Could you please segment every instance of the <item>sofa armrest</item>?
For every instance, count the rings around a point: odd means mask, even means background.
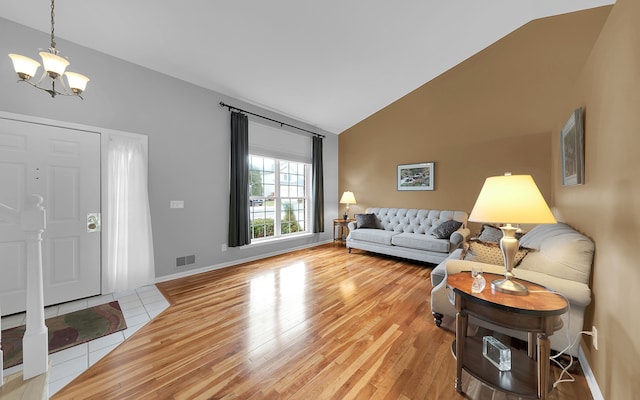
[[[350,233],[353,230],[357,229],[357,223],[356,221],[352,221],[348,223],[348,228]]]
[[[591,291],[588,285],[575,281],[563,279],[542,273],[528,270],[519,270],[516,268],[513,272],[517,278],[538,284],[551,290],[556,291],[566,296],[570,303],[584,307],[591,303]],[[482,267],[484,273],[491,273],[503,275],[505,270],[503,266],[469,261],[466,260],[446,259],[446,275],[462,272],[471,271],[471,265]]]
[[[460,228],[450,236],[450,243],[453,245],[452,248],[456,248],[466,241],[470,234],[470,229],[466,228]]]

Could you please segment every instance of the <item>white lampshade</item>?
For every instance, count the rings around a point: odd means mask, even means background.
[[[556,223],[555,219],[533,179],[530,175],[508,175],[503,176],[496,176],[487,178],[483,186],[469,217],[469,221],[492,223],[529,224]]]
[[[41,64],[37,61],[27,57],[17,54],[9,54],[8,56],[11,58],[15,72],[23,79],[29,79],[34,76],[38,68]]]
[[[469,217],[469,221],[503,224],[500,228],[503,232],[503,236],[500,241],[500,248],[503,256],[505,271],[505,278],[493,280],[491,284],[492,290],[517,295],[525,295],[529,293],[527,287],[513,279],[514,275],[515,256],[519,246],[518,240],[515,236],[516,228],[510,224],[530,224],[557,223],[533,179],[530,175],[512,175],[508,173],[502,176],[487,177]]]
[[[340,201],[341,204],[356,204],[356,200],[354,195],[353,192],[349,191],[347,191],[343,193],[343,194]]]
[[[67,71],[65,74],[67,78],[69,86],[73,92],[79,94],[83,92],[86,88],[87,83],[90,79],[83,75],[78,73]]]
[[[42,57],[43,65],[44,69],[50,74],[55,74],[56,77],[64,74],[66,68],[69,64],[69,61],[64,58],[52,53],[48,52],[41,52],[38,54]]]

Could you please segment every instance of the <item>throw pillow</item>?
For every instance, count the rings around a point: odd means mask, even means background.
[[[503,233],[501,229],[492,225],[483,224],[480,232],[477,239],[483,242],[491,242],[498,243],[502,237]]]
[[[449,220],[442,223],[435,228],[432,232],[434,236],[440,239],[448,239],[456,231],[463,225],[460,221],[453,220]]]
[[[504,265],[504,261],[501,249],[497,243],[489,243],[476,240],[469,241],[469,246],[461,253],[461,259],[496,265]],[[531,249],[520,247],[516,253],[514,261],[514,267],[518,265]]]
[[[378,229],[377,222],[377,218],[376,220],[375,214],[357,214],[355,215],[356,221],[356,229],[367,228],[374,229]]]

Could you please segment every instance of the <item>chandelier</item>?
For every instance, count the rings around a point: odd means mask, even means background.
[[[37,61],[28,57],[17,54],[8,54],[12,60],[14,69],[20,79],[18,82],[25,82],[36,88],[44,91],[50,94],[53,99],[56,95],[77,96],[82,99],[81,95],[85,89],[89,78],[81,74],[73,72],[65,71],[66,67],[70,64],[66,58],[62,57],[56,47],[54,32],[54,0],[51,0],[51,44],[47,52],[43,51],[39,52],[44,70],[39,80],[34,83],[31,79],[36,73],[41,64]],[[49,76],[51,83],[51,87],[45,87],[40,85],[50,80],[44,80]],[[62,87],[62,91],[55,87],[58,81]],[[63,75],[67,77],[68,85],[64,82]]]

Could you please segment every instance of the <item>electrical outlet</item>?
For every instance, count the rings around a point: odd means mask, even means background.
[[[592,344],[596,351],[597,349],[598,351],[598,335],[597,328],[594,326],[592,326]]]
[[[222,244],[221,247],[221,251],[223,252],[227,251],[227,244]]]

